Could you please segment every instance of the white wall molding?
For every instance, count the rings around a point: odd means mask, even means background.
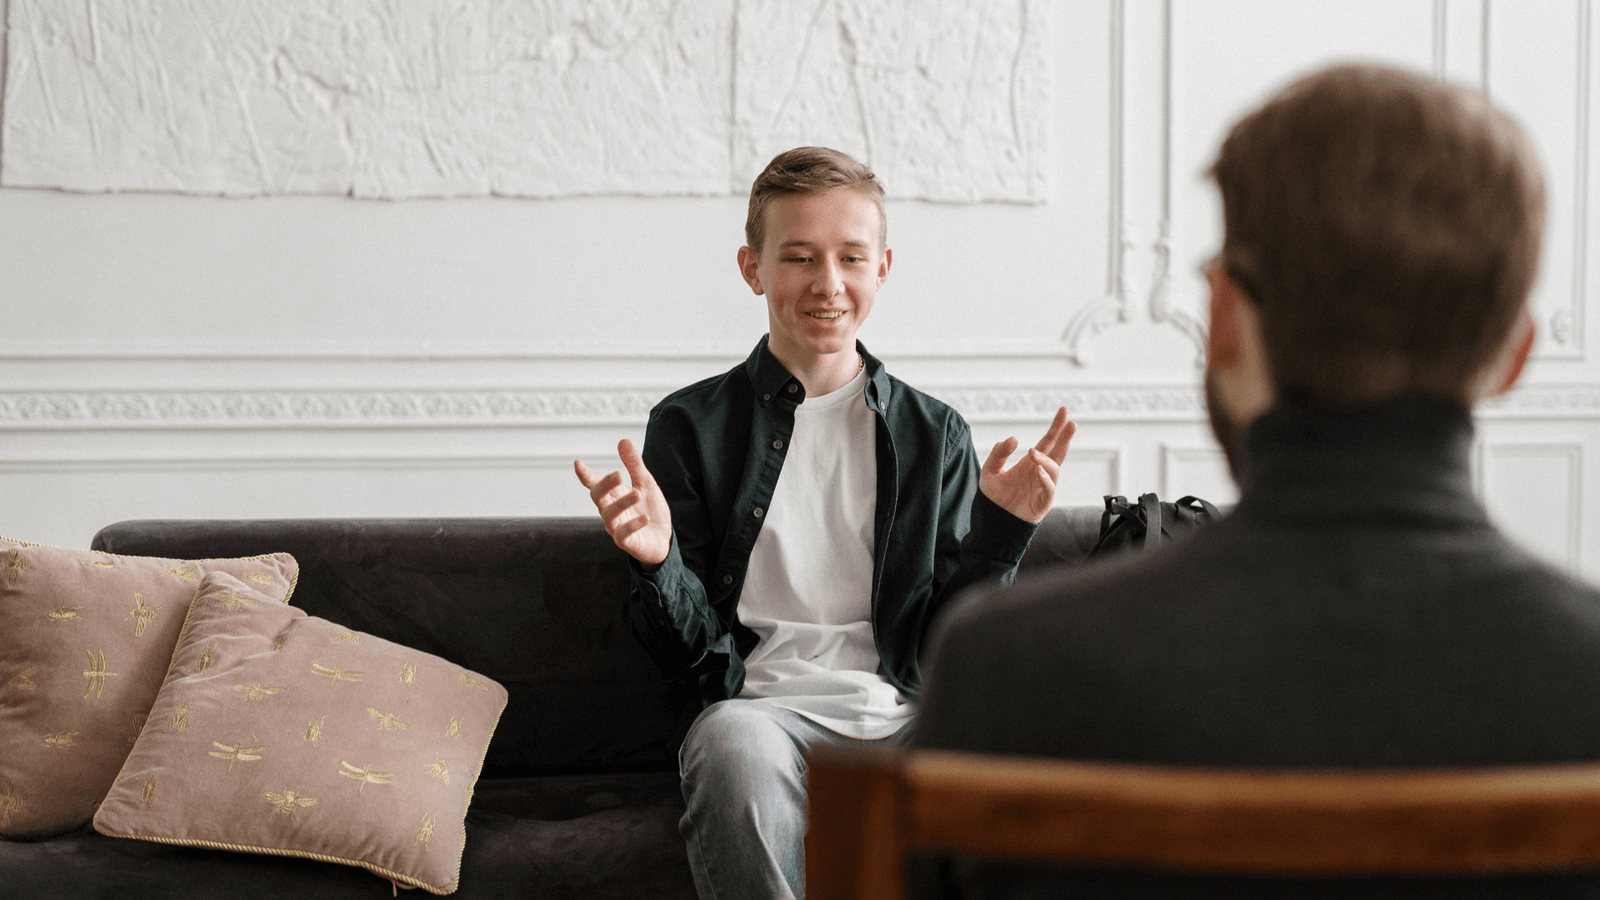
[[[311,390],[45,391],[0,393],[0,431],[123,430],[546,427],[574,425],[638,425],[669,388],[654,389],[456,389],[388,390],[338,389]],[[1048,419],[1057,407],[1066,406],[1079,421],[1154,422],[1203,421],[1206,414],[1201,390],[1196,385],[1043,387],[1022,385],[937,389],[932,392],[976,423],[1029,422]],[[1479,415],[1496,419],[1600,419],[1600,385],[1530,385],[1480,407]]]
[[[1171,326],[1195,346],[1198,361],[1205,346],[1205,323],[1171,303],[1172,209],[1172,0],[1144,3],[1112,0],[1109,129],[1111,139],[1108,231],[1110,238],[1106,295],[1077,309],[1061,336],[1066,357],[1079,367],[1095,363],[1091,340],[1114,324],[1131,322],[1137,313],[1154,323]]]
[[[648,390],[521,389],[188,391],[53,391],[0,393],[0,431],[247,429],[550,427],[573,425],[642,425],[650,408],[671,389]],[[1067,406],[1080,421],[1189,421],[1204,417],[1203,399],[1195,386],[1113,387],[1069,388],[1008,387],[940,389],[932,392],[976,422],[1046,421],[1059,406]]]
[[[0,429],[57,430],[73,429],[316,428],[408,428],[492,426],[550,426],[593,422],[638,423],[667,391],[589,390],[493,390],[374,390],[248,391],[54,391],[0,394]]]
[[[447,454],[391,456],[358,453],[345,456],[311,455],[304,456],[204,457],[189,456],[145,457],[122,455],[105,455],[64,459],[42,458],[0,459],[0,474],[104,474],[141,473],[359,471],[388,471],[557,470],[564,475],[571,474],[574,456],[560,454],[492,455],[470,456]]]

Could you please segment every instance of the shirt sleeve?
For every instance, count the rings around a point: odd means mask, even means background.
[[[1038,527],[1015,516],[986,497],[977,486],[981,469],[969,430],[962,421],[961,427],[952,430],[946,450],[946,461],[937,545],[938,553],[934,568],[934,592],[927,621],[931,622],[952,599],[975,585],[1013,582],[1018,565]]]
[[[704,580],[716,553],[711,518],[702,490],[703,468],[686,412],[669,408],[653,411],[647,429],[642,458],[662,490],[672,514],[673,534],[667,559],[657,569],[647,572],[637,560],[631,560],[632,580],[631,614],[634,631],[669,680],[691,669],[710,652],[731,649],[731,638],[710,606]]]

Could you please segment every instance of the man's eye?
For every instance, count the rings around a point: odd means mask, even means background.
[[[810,257],[798,256],[787,257],[785,261],[795,263],[804,263],[810,261]]]
[[[865,262],[865,258],[861,256],[848,256],[844,261],[848,263],[858,263]]]

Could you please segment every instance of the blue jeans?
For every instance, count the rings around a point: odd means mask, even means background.
[[[863,740],[844,736],[789,710],[756,700],[730,699],[709,705],[691,725],[679,755],[683,794],[687,809],[679,824],[700,900],[775,900],[804,897],[803,841],[806,827],[805,753],[814,746],[897,746],[910,731],[909,725],[883,740]]]

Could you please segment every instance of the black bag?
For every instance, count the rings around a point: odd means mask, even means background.
[[[1099,539],[1089,554],[1089,558],[1127,550],[1151,551],[1165,540],[1174,540],[1183,536],[1206,522],[1219,518],[1221,514],[1213,504],[1192,496],[1186,496],[1174,503],[1160,501],[1155,492],[1141,495],[1137,504],[1131,504],[1122,496],[1106,495]]]

